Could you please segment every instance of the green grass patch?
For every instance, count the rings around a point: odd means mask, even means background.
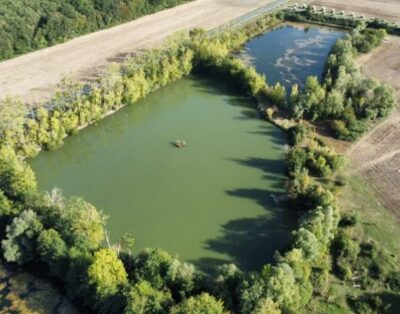
[[[394,215],[379,202],[375,192],[362,177],[354,175],[347,177],[347,184],[343,188],[340,196],[338,200],[344,213],[355,213],[359,220],[359,227],[361,227],[360,233],[363,233],[364,237],[373,239],[383,245],[388,250],[398,256],[400,256],[400,241],[398,241],[398,237],[393,235],[400,234],[400,223]]]

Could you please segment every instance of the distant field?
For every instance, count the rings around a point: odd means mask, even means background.
[[[369,16],[381,18],[394,21],[400,21],[400,1],[396,0],[382,0],[378,1],[372,0],[353,0],[349,1],[341,0],[316,0],[310,2],[311,5],[322,6],[333,8],[337,10],[343,10],[349,12],[353,12],[363,14]]]
[[[400,111],[398,110],[391,114],[389,118],[377,126],[353,146],[348,152],[354,168],[375,188],[383,203],[387,207],[396,214],[400,222],[400,115]],[[389,37],[389,40],[371,54],[363,55],[358,59],[365,74],[370,77],[376,78],[393,86],[396,91],[399,103],[400,103],[400,37]]]
[[[108,64],[114,61],[119,61],[143,49],[155,46],[160,43],[168,36],[180,30],[190,29],[194,27],[200,27],[210,29],[220,26],[261,6],[273,2],[270,0],[197,0],[186,4],[143,17],[131,22],[109,29],[86,35],[61,44],[0,63],[0,98],[10,94],[19,96],[30,104],[38,103],[50,97],[63,77],[68,76],[80,80],[92,79]]]

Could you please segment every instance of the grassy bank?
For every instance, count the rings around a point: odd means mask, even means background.
[[[355,175],[348,175],[347,183],[340,195],[339,202],[345,213],[356,213],[360,222],[360,227],[363,231],[363,236],[374,240],[380,243],[396,256],[400,256],[400,243],[396,235],[400,234],[400,223],[397,217],[390,212],[380,202],[373,189],[363,177]]]

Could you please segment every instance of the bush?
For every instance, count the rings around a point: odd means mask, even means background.
[[[288,131],[289,137],[289,143],[294,146],[299,144],[303,142],[307,137],[308,131],[307,127],[302,123],[299,123],[289,129]]]
[[[203,293],[198,296],[191,297],[183,302],[172,309],[171,314],[207,314],[211,313],[218,314],[223,314],[224,310],[222,302],[217,300],[213,297],[206,293]]]

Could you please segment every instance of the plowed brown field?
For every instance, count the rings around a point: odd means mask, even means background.
[[[397,215],[400,220],[400,111],[396,110],[390,117],[378,125],[362,138],[346,152],[352,162],[352,169],[360,173],[372,186],[377,192],[383,204]],[[381,47],[370,54],[364,55],[359,58],[363,71],[367,76],[376,78],[383,82],[390,84],[395,88],[398,100],[400,104],[400,37],[391,37]]]

